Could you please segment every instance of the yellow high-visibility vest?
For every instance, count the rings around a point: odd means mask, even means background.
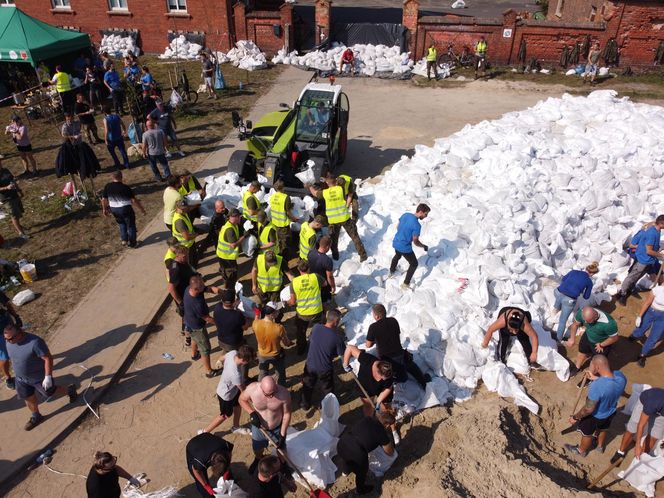
[[[337,185],[323,190],[323,195],[325,202],[326,214],[329,224],[340,224],[346,221],[351,217],[347,206],[342,187]]]
[[[262,292],[276,292],[281,290],[282,284],[282,274],[281,269],[282,257],[277,255],[275,264],[269,268],[267,267],[264,254],[260,254],[257,258],[257,280],[258,286]]]
[[[246,219],[256,223],[257,219],[257,215],[251,215],[247,203],[249,199],[253,197],[255,200],[256,206],[260,207],[261,203],[255,195],[247,190],[243,193],[242,202],[242,216]]]
[[[194,239],[186,240],[183,234],[178,231],[176,227],[176,222],[181,219],[185,224],[188,232],[193,233],[193,225],[189,218],[188,214],[182,214],[175,212],[173,217],[172,228],[172,234],[179,242],[182,245],[189,248],[192,247],[195,241]]]
[[[304,260],[308,260],[308,254],[315,246],[315,240],[313,244],[309,244],[309,240],[317,233],[312,227],[311,229],[309,222],[304,222],[301,227],[300,236],[300,249],[299,247],[300,258]]]
[[[436,61],[437,59],[437,52],[436,48],[430,47],[429,46],[427,53],[426,60],[429,61]]]
[[[272,230],[276,230],[272,222],[265,225],[259,226],[259,247],[270,243],[269,237]],[[271,249],[277,256],[279,253],[279,247],[278,243],[274,243],[276,244],[267,249],[263,250],[261,248],[260,252],[263,253]]]
[[[352,179],[350,176],[346,175],[339,175],[338,178],[340,178],[344,179],[344,183],[342,187],[344,193],[344,197],[347,198],[349,193],[351,182],[352,184]]]
[[[271,217],[273,225],[279,228],[289,226],[290,222],[285,206],[288,195],[280,192],[277,192],[270,197],[270,202]]]
[[[225,241],[225,234],[229,229],[234,231],[237,239],[239,239],[239,227],[233,224],[229,220],[221,229],[219,233],[216,255],[221,259],[228,260],[237,260],[239,253],[239,245],[234,248],[229,243]]]
[[[306,316],[315,315],[323,311],[321,292],[317,274],[313,273],[310,274],[300,275],[293,280],[293,289],[296,296],[296,312],[301,315]]]
[[[193,191],[197,189],[196,188],[193,177],[194,176],[190,176],[186,186],[184,185],[179,187],[178,191],[183,197],[187,195]]]
[[[71,80],[68,74],[63,72],[55,72],[56,84],[56,90],[60,93],[67,92],[71,90]]]

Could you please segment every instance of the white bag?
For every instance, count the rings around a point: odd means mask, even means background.
[[[29,289],[27,289],[17,293],[12,300],[12,303],[17,306],[21,306],[35,299],[36,297],[35,293]]]
[[[215,498],[234,497],[248,497],[249,495],[235,484],[234,480],[225,480],[222,475],[218,480],[216,488],[214,488]]]
[[[369,453],[369,470],[377,477],[382,477],[387,472],[398,456],[398,452],[395,449],[392,455],[387,455],[382,447],[380,446]]]
[[[251,235],[243,240],[241,244],[241,250],[247,257],[252,257],[258,246],[258,242],[255,236]]]
[[[172,90],[172,92],[170,98],[170,105],[174,108],[175,108],[182,104],[183,101],[181,96],[180,95],[176,90]]]
[[[316,179],[315,174],[312,167],[316,164],[311,160],[307,160],[307,169],[294,175],[305,185],[315,183]]]

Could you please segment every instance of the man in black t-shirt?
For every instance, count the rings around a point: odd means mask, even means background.
[[[21,224],[20,219],[24,212],[24,210],[21,198],[23,194],[16,181],[13,175],[7,168],[3,166],[2,160],[0,157],[0,201],[4,206],[16,231],[23,240],[28,240],[29,238]]]
[[[216,305],[214,309],[214,321],[217,328],[217,334],[220,348],[224,354],[237,349],[245,342],[244,335],[244,331],[250,327],[251,322],[242,312],[237,309],[236,296],[234,289],[225,289],[220,292],[221,298],[221,302]],[[247,379],[248,368],[247,364],[241,367],[243,378]]]
[[[213,487],[210,483],[207,471],[210,467],[215,475],[223,475],[228,479],[230,476],[230,467],[232,452],[234,445],[215,435],[208,433],[201,433],[190,440],[186,446],[186,458],[188,470],[195,481],[196,488],[203,498],[215,497]]]
[[[374,486],[364,484],[369,467],[368,458],[369,453],[381,445],[387,455],[393,455],[394,447],[390,440],[387,428],[395,423],[393,415],[378,412],[374,417],[365,417],[353,426],[351,430],[346,430],[339,440],[337,447],[337,453],[340,459],[338,466],[343,473],[355,473],[356,490],[359,495],[370,493]]]
[[[83,93],[78,93],[76,97],[76,102],[74,106],[74,112],[78,117],[81,124],[86,134],[89,144],[98,144],[103,142],[98,136],[98,131],[94,117],[94,111],[85,99]]]
[[[215,201],[214,212],[209,224],[209,231],[204,243],[205,247],[216,246],[219,236],[219,232],[226,222],[227,221],[229,212],[225,205],[224,201],[220,199]]]
[[[413,360],[412,355],[407,351],[402,348],[400,340],[400,329],[398,321],[393,317],[386,317],[386,308],[381,304],[377,304],[372,307],[372,312],[375,322],[369,326],[365,344],[366,348],[370,348],[376,345],[379,359],[391,362],[394,369],[395,382],[405,382],[409,372],[421,386],[423,390],[426,389],[426,383],[430,382],[431,378],[428,374],[424,374]]]
[[[206,378],[212,378],[221,374],[221,369],[212,369],[210,359],[211,348],[206,325],[215,323],[209,313],[209,309],[205,299],[204,293],[207,291],[217,294],[221,291],[218,287],[209,287],[205,285],[203,278],[199,275],[195,275],[190,278],[190,284],[185,290],[183,297],[184,317],[183,315],[186,331],[189,332],[192,341],[192,360],[202,359],[206,373]]]
[[[321,289],[321,298],[324,305],[330,302],[334,293],[336,292],[336,286],[333,271],[333,260],[327,254],[331,246],[331,238],[328,236],[322,236],[319,241],[319,245],[317,249],[313,249],[308,253],[307,258],[309,264],[310,272],[315,273],[329,284]]]
[[[381,408],[386,409],[392,397],[393,385],[393,373],[392,364],[387,361],[382,361],[373,355],[366,352],[353,345],[348,345],[344,353],[343,362],[344,369],[348,372],[352,370],[349,364],[350,358],[352,357],[358,360],[359,366],[357,377],[360,383],[364,388],[369,396],[376,397],[374,403],[377,409]]]
[[[270,455],[262,458],[258,464],[258,472],[256,477],[256,481],[260,490],[255,498],[284,498],[284,494],[282,488],[282,483],[292,492],[296,492],[296,486],[294,480],[288,476],[282,467],[281,461],[276,456]]]
[[[191,338],[189,334],[185,332],[183,298],[186,289],[192,276],[198,274],[188,262],[188,248],[178,245],[172,249],[175,255],[168,268],[168,290],[175,303],[177,312],[182,318],[181,334],[185,337],[185,346],[191,347]]]
[[[146,213],[141,203],[134,194],[131,188],[123,183],[123,176],[121,171],[117,170],[112,173],[112,181],[105,186],[102,193],[102,211],[105,217],[112,213],[119,227],[122,246],[128,246],[132,248],[138,247],[137,240],[137,233],[135,217],[133,206],[136,206],[144,216]]]

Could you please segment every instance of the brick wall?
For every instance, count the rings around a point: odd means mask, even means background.
[[[128,8],[126,12],[110,12],[108,0],[70,0],[71,10],[52,9],[51,0],[15,0],[16,5],[28,14],[52,25],[76,27],[89,34],[94,42],[99,42],[101,38],[99,31],[107,28],[137,29],[139,33],[139,44],[144,51],[150,53],[162,53],[168,44],[167,31],[205,31],[206,44],[213,49],[228,50],[231,46],[233,35],[229,28],[230,10],[230,0],[220,0],[213,2],[209,0],[187,0],[187,13],[176,15],[169,15],[166,0],[127,0]]]
[[[280,49],[284,47],[290,49],[292,40],[293,8],[292,4],[283,4],[278,11],[254,11],[245,15],[243,31],[246,33],[246,39],[252,40],[268,55],[273,55]],[[236,24],[240,22],[236,16]],[[275,33],[275,25],[277,28],[278,33]]]
[[[549,0],[548,14],[547,18],[554,21],[573,22],[589,22],[593,7],[597,14],[597,21],[601,13],[602,6],[606,3],[605,0]]]
[[[318,45],[329,37],[331,24],[332,13],[331,0],[316,0],[315,5],[315,43]]]

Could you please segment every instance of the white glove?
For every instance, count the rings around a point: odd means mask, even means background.
[[[635,321],[635,324],[637,328],[641,326],[642,320],[641,316],[638,316]]]
[[[53,380],[51,375],[46,375],[42,383],[42,386],[46,392],[47,391],[50,390],[53,386]]]

